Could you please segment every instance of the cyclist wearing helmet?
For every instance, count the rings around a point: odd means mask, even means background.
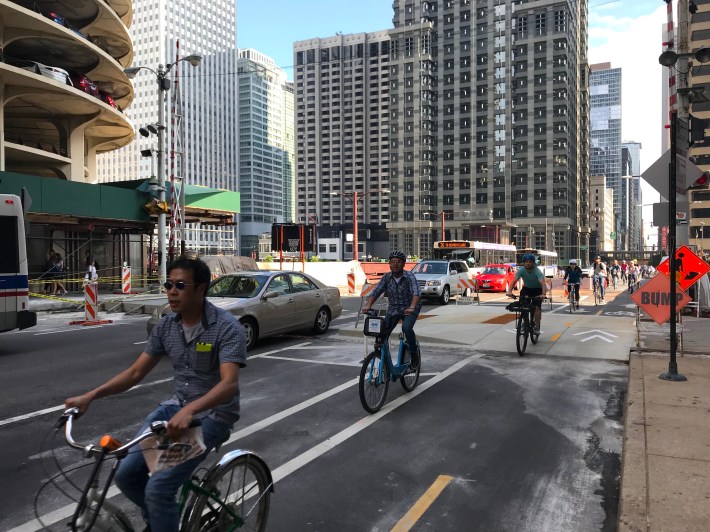
[[[582,271],[579,267],[576,259],[571,259],[569,262],[569,266],[566,270],[564,276],[564,280],[568,282],[568,286],[570,291],[574,291],[575,299],[577,307],[579,306],[579,289],[581,281],[582,275]]]
[[[421,292],[416,277],[411,272],[403,270],[407,256],[401,251],[393,251],[389,257],[390,273],[386,273],[374,288],[361,312],[365,313],[370,310],[372,306],[379,296],[385,293],[388,299],[389,304],[386,316],[389,326],[395,327],[389,323],[391,316],[403,314],[403,323],[402,327],[410,353],[416,353],[416,337],[413,328],[421,308]]]
[[[607,273],[607,265],[602,261],[600,256],[596,256],[595,261],[593,265],[593,282],[599,284],[600,294],[602,304],[605,302],[605,288]]]
[[[536,259],[534,254],[527,253],[522,256],[523,266],[518,269],[513,280],[508,289],[507,295],[511,296],[513,287],[520,278],[523,282],[523,287],[520,293],[521,297],[527,296],[533,298],[535,330],[536,334],[539,334],[541,322],[541,309],[542,299],[535,297],[540,296],[545,297],[547,289],[544,273],[536,266]]]

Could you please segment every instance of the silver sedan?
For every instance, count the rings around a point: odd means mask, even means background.
[[[331,321],[342,314],[342,305],[337,287],[329,287],[308,274],[291,271],[244,271],[224,275],[213,281],[208,289],[207,296],[209,301],[219,307],[227,310],[239,319],[245,331],[248,348],[254,347],[258,339],[279,334],[308,329],[317,334],[324,334],[328,329]],[[147,323],[149,333],[160,318],[171,311],[168,305],[161,310],[160,317],[156,311]]]

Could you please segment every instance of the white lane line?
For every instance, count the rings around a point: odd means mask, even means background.
[[[381,418],[420,394],[434,385],[460,370],[471,362],[484,356],[484,354],[477,354],[459,362],[418,387],[410,393],[400,397],[388,404],[376,414],[364,418],[296,458],[277,468],[272,472],[275,483],[283,479],[369,426]],[[309,406],[329,397],[352,386],[360,380],[354,379],[335,388],[248,427],[233,434],[225,444],[231,443],[239,439],[249,435]],[[36,519],[10,530],[9,532],[33,532],[72,516],[75,509],[74,505],[68,505],[41,517],[43,525]],[[113,485],[107,492],[107,498],[112,498],[121,492]]]
[[[64,410],[64,406],[63,404],[33,412],[10,418],[0,420],[0,426],[10,424],[15,422],[40,416],[45,414]],[[161,384],[172,381],[172,378],[166,378],[134,386],[129,392],[141,388]]]
[[[351,380],[300,403],[249,426],[232,434],[225,444],[232,443],[240,439],[252,434],[305,409],[333,396],[355,385],[359,382],[359,378]]]
[[[362,365],[360,361],[344,362],[329,361],[319,360],[312,360],[294,357],[272,356],[264,357],[273,360],[280,360],[298,362],[302,362],[315,364],[332,365],[346,366],[353,367],[359,367]]]
[[[70,332],[81,331],[88,331],[93,330],[104,327],[104,325],[96,325],[94,326],[87,326],[75,327],[67,329],[37,333],[34,333],[34,336],[37,336],[53,334]]]
[[[64,409],[64,405],[58,405],[26,414],[3,420],[0,420],[0,426],[27,419],[54,412],[60,411]],[[255,358],[266,357],[271,354],[289,350],[293,348],[298,348],[309,345],[309,343],[296,344],[298,345],[278,349],[247,358],[250,360]],[[152,386],[171,381],[173,378],[170,378],[137,385],[130,390],[134,390],[143,387]]]
[[[288,347],[282,348],[277,349],[256,355],[251,356],[247,355],[247,361],[252,360],[257,358],[261,358],[266,357],[272,354],[281,352],[286,351],[292,349],[297,349],[302,347],[309,346],[312,342],[303,342],[305,343],[296,344]]]
[[[381,418],[463,368],[471,362],[484,356],[484,354],[477,354],[467,358],[450,367],[425,383],[419,386],[410,393],[401,396],[386,405],[377,413],[363,418],[354,424],[279,467],[272,472],[274,482],[277,482],[329,451],[371,425]]]

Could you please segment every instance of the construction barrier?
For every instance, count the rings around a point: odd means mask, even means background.
[[[354,272],[351,272],[347,274],[348,294],[352,295],[353,294],[355,293],[355,276]]]
[[[478,285],[476,279],[460,279],[458,282],[458,288],[461,293],[468,292],[469,296],[464,297],[462,294],[456,298],[456,304],[470,303],[477,302],[480,306],[480,298],[478,292]]]
[[[122,294],[131,294],[131,268],[125,262],[122,269]]]
[[[112,323],[112,320],[99,320],[98,315],[98,283],[86,283],[84,287],[85,299],[85,320],[73,321],[69,322],[70,325],[96,325]]]

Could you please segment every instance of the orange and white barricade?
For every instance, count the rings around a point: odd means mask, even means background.
[[[124,262],[122,269],[122,294],[131,294],[131,267],[127,266],[127,263]]]
[[[84,284],[85,302],[85,320],[73,321],[69,322],[70,325],[98,325],[112,323],[112,320],[100,320],[98,316],[98,283],[92,282]]]
[[[477,279],[460,279],[458,282],[458,289],[462,294],[466,292],[471,295],[464,297],[463,295],[459,295],[456,299],[456,304],[463,303],[472,303],[476,300],[480,306],[480,299],[478,295],[477,284]]]
[[[354,271],[349,272],[347,275],[348,294],[351,295],[355,293],[355,275]]]

